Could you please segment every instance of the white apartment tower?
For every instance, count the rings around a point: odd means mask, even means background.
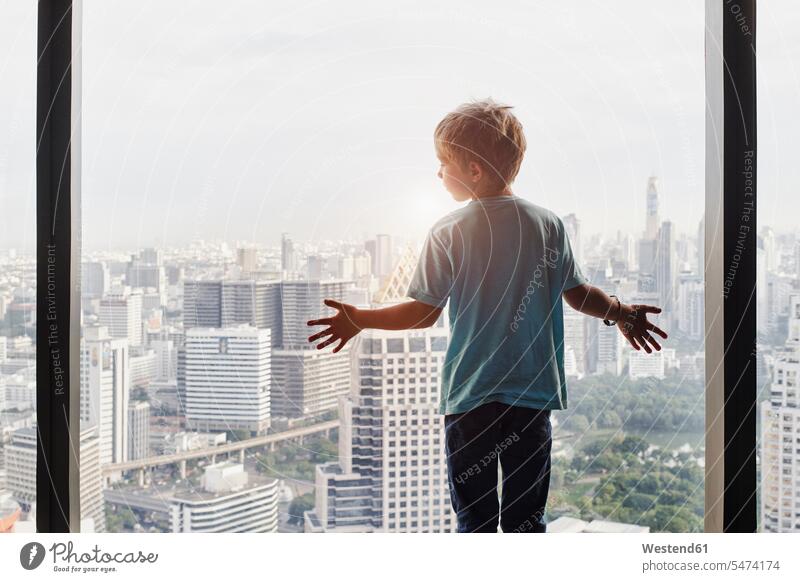
[[[763,532],[800,532],[800,388],[797,383],[800,376],[800,294],[790,296],[789,331],[785,349],[776,356],[769,401],[762,401],[760,408],[761,422],[761,523]]]
[[[128,411],[131,381],[129,349],[127,339],[113,339],[104,326],[84,327],[81,345],[80,376],[81,396],[81,418],[82,426],[97,426],[100,443],[100,464],[118,463],[127,460],[128,444]]]
[[[436,326],[426,329],[403,331],[368,330],[364,332],[353,349],[354,382],[350,394],[340,401],[339,461],[317,466],[316,472],[316,492],[315,509],[306,513],[305,531],[449,532],[455,529],[455,517],[450,504],[444,446],[443,416],[437,414],[440,390],[440,378],[449,332],[442,317]]]
[[[150,403],[143,401],[138,402],[132,402],[129,407],[128,433],[128,460],[135,460],[146,458],[149,453],[149,445],[150,433],[149,429],[150,413]]]
[[[107,327],[111,338],[127,339],[131,346],[142,346],[143,335],[142,312],[142,303],[143,299],[141,293],[133,293],[129,287],[116,289],[101,299],[99,316],[101,325]]]
[[[270,427],[270,387],[271,381],[270,330],[245,325],[225,328],[194,328],[187,330],[185,344],[185,401],[187,425],[191,428],[204,431],[223,430],[246,430],[263,434]]]

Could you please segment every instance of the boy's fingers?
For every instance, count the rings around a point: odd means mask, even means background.
[[[332,337],[328,339],[318,344],[317,344],[316,348],[319,349],[326,347],[331,344],[339,338],[333,337]]]
[[[324,299],[324,304],[328,306],[339,310],[343,309],[343,304],[340,302],[330,299]]]
[[[645,312],[655,313],[659,313],[661,312],[661,308],[655,306],[647,305],[638,305],[639,309]]]
[[[658,327],[653,324],[649,324],[648,327],[649,330],[654,332],[661,336],[663,339],[667,339],[668,337],[667,333],[662,330]]]
[[[636,338],[638,342],[644,349],[648,354],[652,352],[652,349],[648,344],[645,339],[641,336],[637,337],[639,338]]]
[[[644,338],[658,351],[662,350],[660,345],[650,334],[645,332]]]
[[[310,342],[316,341],[316,340],[326,336],[334,334],[333,333],[332,328],[328,328],[326,329],[321,331],[309,337],[308,340]]]
[[[329,325],[333,322],[331,318],[323,318],[321,319],[311,320],[307,321],[307,325],[309,326],[324,325]]]
[[[628,334],[624,332],[622,334],[633,348],[638,350],[638,348],[632,337]]]
[[[331,352],[336,353],[340,351],[349,340],[349,338],[345,339],[344,337],[340,342]]]

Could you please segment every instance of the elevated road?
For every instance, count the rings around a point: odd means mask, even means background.
[[[212,457],[217,455],[238,452],[243,453],[246,449],[266,446],[330,430],[339,427],[339,419],[316,424],[237,441],[221,445],[191,450],[173,454],[154,456],[138,460],[102,466],[102,472],[104,476],[120,472],[139,470],[173,464],[180,464],[185,471],[185,462],[189,460]]]

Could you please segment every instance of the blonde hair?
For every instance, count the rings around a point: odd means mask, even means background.
[[[483,166],[491,180],[502,182],[504,186],[512,183],[519,171],[526,148],[526,141],[521,123],[511,111],[512,107],[494,102],[491,98],[463,104],[443,118],[437,126],[434,133],[435,146],[438,156],[449,161],[456,161],[464,169],[470,161],[476,161]]]

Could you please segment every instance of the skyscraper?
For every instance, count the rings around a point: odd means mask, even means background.
[[[334,353],[330,350],[322,351],[314,349],[287,349],[275,348],[272,352],[271,416],[294,418],[313,416],[336,409],[339,397],[347,393],[351,383],[351,374],[349,353],[350,349],[349,345],[340,352]]]
[[[241,325],[227,328],[193,328],[186,331],[185,374],[185,398],[187,427],[205,431],[218,430],[245,430],[263,434],[270,427],[270,330]]]
[[[658,179],[656,176],[650,176],[648,179],[646,194],[646,211],[645,234],[645,238],[650,239],[656,239],[658,235],[658,230],[660,225]]]
[[[237,248],[237,264],[242,272],[252,272],[257,270],[258,266],[258,256],[257,249],[249,247],[250,248]]]
[[[393,253],[391,236],[386,234],[376,235],[375,274],[379,277],[383,277],[389,275],[393,268]]]
[[[149,454],[149,445],[150,433],[149,429],[150,415],[150,404],[144,400],[137,402],[132,402],[129,407],[128,433],[128,460],[135,460],[146,458]]]
[[[761,466],[761,523],[763,532],[800,532],[800,514],[797,509],[800,504],[800,474],[796,471],[800,460],[800,399],[798,384],[800,376],[800,295],[795,294],[790,297],[790,311],[787,340],[784,349],[778,353],[775,360],[769,400],[761,402],[761,444],[760,448]]]
[[[567,235],[569,239],[575,260],[579,264],[583,264],[583,249],[581,235],[581,228],[580,221],[574,212],[563,217],[563,221]]]
[[[674,315],[674,307],[676,266],[675,237],[673,225],[670,221],[664,221],[659,230],[658,247],[656,259],[656,283],[659,293],[659,303],[666,320],[664,324],[671,327],[671,320]]]
[[[335,311],[323,304],[324,299],[329,298],[339,301],[343,300],[347,292],[353,285],[352,281],[336,280],[327,281],[282,281],[281,287],[282,347],[307,349],[312,348],[307,341],[309,329],[305,322],[309,320],[329,316]]]
[[[106,327],[111,337],[128,340],[130,346],[141,346],[143,337],[142,328],[142,293],[134,292],[128,287],[113,290],[100,301],[100,324]]]
[[[297,270],[297,258],[293,242],[288,233],[283,233],[281,239],[281,268],[283,273],[286,274],[294,272]]]
[[[119,463],[127,460],[128,446],[128,411],[131,383],[129,349],[127,340],[111,338],[105,326],[88,326],[83,329],[84,336],[81,343],[80,376],[81,398],[81,418],[82,426],[98,426],[98,432],[101,464]]]
[[[272,333],[272,341],[274,345],[282,345],[281,322],[281,285],[280,281],[242,280],[218,280],[188,280],[184,282],[184,327],[188,329],[194,327],[227,327],[243,324],[248,324],[261,328],[269,328]]]
[[[106,531],[105,513],[105,505],[103,495],[103,480],[101,471],[100,452],[100,442],[97,426],[82,426],[80,432],[80,469],[81,527],[83,532],[85,520],[91,518],[94,532],[101,533]]]
[[[451,508],[445,462],[443,417],[437,413],[440,390],[439,384],[449,332],[441,318],[435,327],[420,330],[398,331],[367,330],[358,338],[353,357],[357,372],[351,393],[340,402],[339,461],[319,465],[316,470],[316,508],[305,515],[305,531],[327,532],[332,531],[445,532],[455,528],[455,517]]]

